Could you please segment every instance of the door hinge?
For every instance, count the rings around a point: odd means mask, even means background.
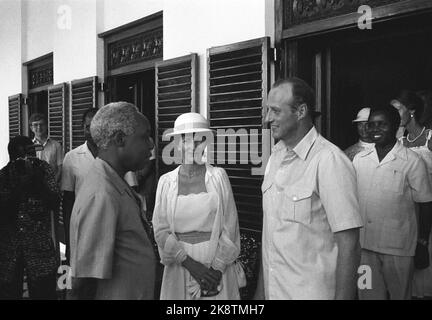
[[[276,48],[271,48],[272,54],[272,61],[276,62],[280,60],[280,51],[279,49],[275,47]]]
[[[100,82],[99,85],[99,91],[104,92],[106,89],[105,83],[104,82]]]

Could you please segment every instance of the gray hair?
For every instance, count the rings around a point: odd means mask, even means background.
[[[95,143],[100,150],[107,149],[109,145],[112,141],[116,133],[121,132],[126,136],[132,135],[139,124],[140,116],[144,117],[133,104],[125,102],[114,102],[101,107],[92,120],[90,130],[91,135]]]

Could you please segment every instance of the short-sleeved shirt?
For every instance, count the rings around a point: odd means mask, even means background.
[[[137,195],[115,171],[108,163],[97,157],[77,195],[71,217],[70,232],[72,276],[78,278],[97,278],[96,299],[153,299],[156,261],[152,244],[150,240],[147,222]]]
[[[85,143],[68,152],[65,157],[63,163],[62,169],[61,186],[61,190],[66,191],[73,192],[77,194],[86,177],[88,172],[92,165],[95,159],[93,155],[89,149],[86,141]],[[126,173],[124,178],[129,185],[133,186],[137,185],[137,180],[134,172],[130,171]]]
[[[85,143],[70,151],[66,154],[63,163],[62,169],[61,190],[66,191],[73,192],[77,194],[87,175],[89,169],[92,165],[95,159],[93,155],[89,149],[86,141]]]
[[[374,143],[368,143],[361,140],[360,139],[357,143],[351,146],[344,151],[344,152],[351,161],[353,160],[356,154],[360,153],[360,152],[374,147]]]
[[[262,187],[264,220],[262,245],[264,281],[266,299],[334,299],[336,290],[336,272],[338,248],[334,236],[335,232],[361,227],[363,225],[359,212],[355,174],[352,164],[342,151],[317,133],[314,126],[294,149],[289,150],[282,140],[275,146],[267,167]]]
[[[399,141],[380,163],[375,148],[359,153],[354,159],[353,163],[357,175],[360,209],[366,225],[360,233],[360,243],[362,248],[385,254],[401,256],[413,256],[415,252],[417,236],[416,203],[432,201],[432,192],[425,163],[419,155],[405,147]]]
[[[59,171],[59,170],[63,163],[63,151],[62,147],[60,143],[48,137],[46,141],[42,145],[44,149],[36,152],[36,156],[41,160],[46,161],[50,165],[54,172],[56,177]],[[35,137],[33,140],[34,143],[40,143]]]

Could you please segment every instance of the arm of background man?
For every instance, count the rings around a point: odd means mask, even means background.
[[[70,224],[70,220],[74,203],[75,201],[75,193],[70,191],[63,191],[63,197],[62,208],[64,233],[65,237],[66,253],[66,259],[67,263],[69,263],[70,257],[70,230],[69,232]]]
[[[259,273],[258,275],[257,286],[253,300],[265,300],[264,284],[263,275],[262,252],[261,251],[261,255],[259,261]]]
[[[71,215],[75,199],[75,193],[70,191],[63,191],[63,201],[62,205],[64,218],[65,226],[66,228],[66,224],[69,225],[69,222]]]
[[[62,169],[62,168],[64,157],[63,150],[60,144],[58,143],[57,142],[56,151],[56,164],[57,168],[56,175],[56,180],[60,186],[61,181]]]
[[[355,299],[356,289],[357,271],[360,261],[359,228],[352,229],[341,231],[334,234],[336,242],[338,246],[338,252],[336,272],[336,287],[335,300],[350,300]]]
[[[62,208],[63,223],[65,238],[66,250],[66,254],[67,262],[69,262],[70,254],[70,242],[69,235],[70,219],[72,212],[73,207],[75,200],[75,193],[76,177],[75,170],[73,166],[74,160],[69,151],[64,158],[62,167],[61,182],[61,190],[63,191]]]

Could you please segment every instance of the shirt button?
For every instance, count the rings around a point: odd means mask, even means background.
[[[21,228],[18,230],[22,231],[25,229]]]

